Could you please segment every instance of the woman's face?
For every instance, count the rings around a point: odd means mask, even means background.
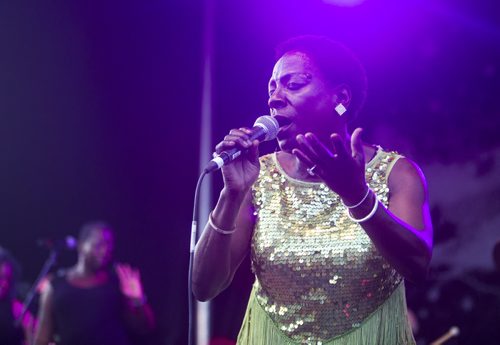
[[[83,243],[80,244],[80,255],[82,255],[86,263],[92,270],[97,270],[105,268],[111,263],[114,249],[114,237],[112,232],[107,229],[95,229],[86,239]]]
[[[0,300],[6,298],[9,294],[12,285],[13,273],[13,269],[10,263],[5,262],[0,264]]]
[[[336,104],[336,90],[328,84],[314,63],[305,53],[297,52],[284,54],[276,63],[268,85],[269,95],[268,105],[272,116],[277,115],[287,117],[293,123],[282,128],[278,134],[278,141],[282,150],[291,151],[296,145],[295,136],[309,132],[314,133],[324,140],[343,123],[334,112]]]

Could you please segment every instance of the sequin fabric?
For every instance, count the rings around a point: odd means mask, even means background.
[[[253,188],[253,198],[257,221],[252,241],[252,268],[256,276],[255,288],[257,301],[281,331],[291,339],[300,343],[320,345],[324,341],[341,335],[357,327],[388,298],[401,282],[402,278],[377,251],[374,245],[360,225],[349,220],[339,197],[324,184],[299,181],[287,176],[278,163],[274,153],[261,158],[261,168],[259,177]],[[366,166],[366,180],[381,202],[387,206],[389,189],[386,180],[387,167],[398,154],[385,152],[379,149],[376,155]]]

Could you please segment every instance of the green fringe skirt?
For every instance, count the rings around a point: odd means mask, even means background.
[[[387,300],[382,305],[363,321],[362,325],[334,338],[314,343],[314,345],[416,345],[408,322],[405,296],[404,283],[401,283]],[[255,288],[251,293],[244,320],[237,341],[237,345],[288,345],[307,344],[292,340],[282,332],[274,323],[257,301],[255,295]]]

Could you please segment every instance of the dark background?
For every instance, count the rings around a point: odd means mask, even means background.
[[[200,1],[168,0],[124,2],[62,1],[0,1],[0,244],[12,251],[23,266],[23,281],[32,283],[48,252],[36,246],[37,238],[58,238],[75,234],[86,220],[104,219],[114,226],[118,233],[117,258],[140,268],[147,293],[159,320],[157,344],[186,344],[187,323],[186,280],[193,193],[199,168],[204,3]],[[366,128],[366,139],[400,151],[420,163],[428,179],[436,234],[433,267],[428,282],[420,286],[408,285],[409,304],[420,320],[419,343],[426,344],[456,324],[463,330],[457,344],[499,344],[491,335],[500,318],[492,309],[499,304],[500,285],[491,260],[492,245],[500,238],[500,99],[500,9],[494,0],[385,1],[367,0],[360,6],[340,7],[317,0],[238,1],[214,0],[213,141],[217,141],[232,127],[252,124],[254,118],[267,112],[267,83],[273,64],[273,48],[279,41],[298,34],[323,34],[346,43],[361,57],[369,77],[369,100],[356,124]],[[251,279],[246,263],[235,284],[214,303],[214,336],[235,337]],[[63,254],[59,266],[72,265],[74,254]],[[216,192],[221,179],[215,177]]]

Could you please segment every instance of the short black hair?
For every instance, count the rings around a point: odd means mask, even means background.
[[[85,242],[92,234],[94,231],[99,230],[106,230],[110,231],[115,237],[115,233],[112,227],[107,223],[103,221],[93,221],[91,222],[85,223],[80,229],[78,239],[78,243],[81,244]]]
[[[279,44],[275,50],[275,57],[277,62],[285,53],[296,52],[305,53],[315,64],[326,79],[328,83],[333,86],[344,84],[350,89],[352,98],[348,113],[351,120],[356,117],[363,105],[366,99],[367,89],[367,80],[366,71],[357,57],[351,50],[342,44],[324,36],[304,35],[291,38]]]

